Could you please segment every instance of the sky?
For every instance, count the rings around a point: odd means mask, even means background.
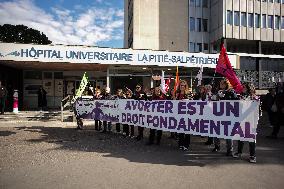
[[[124,16],[124,0],[9,0],[11,1],[4,0],[0,0],[0,25],[7,24],[17,25],[22,24],[42,32],[51,40],[53,44],[80,45],[85,45],[105,47],[122,48],[123,44]]]

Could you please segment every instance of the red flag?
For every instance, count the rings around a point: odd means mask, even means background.
[[[228,79],[230,83],[233,87],[234,89],[237,93],[241,93],[243,88],[232,67],[227,54],[226,49],[222,43],[221,51],[219,56],[218,63],[217,63],[215,71],[218,73],[219,73]]]
[[[171,80],[171,76],[166,80],[165,87],[165,91],[168,92],[170,86]]]
[[[174,88],[174,94],[175,94],[179,84],[179,79],[178,66],[177,67],[176,76]]]

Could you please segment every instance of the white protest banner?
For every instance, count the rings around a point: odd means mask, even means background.
[[[80,101],[76,101],[76,108],[77,116],[87,119],[97,119],[109,121],[155,129],[172,132],[214,137],[228,139],[254,142],[256,138],[256,131],[259,115],[259,101],[248,100],[234,101],[208,101],[182,100],[145,101],[118,99],[120,100],[90,101],[86,102]]]

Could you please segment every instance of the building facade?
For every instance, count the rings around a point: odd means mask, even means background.
[[[153,49],[177,51],[181,51],[211,53],[218,53],[220,49],[220,45],[222,40],[227,48],[228,53],[240,55],[240,69],[236,71],[241,79],[253,75],[249,80],[254,82],[258,88],[267,88],[275,86],[272,80],[283,82],[284,64],[283,60],[284,50],[284,0],[179,0],[175,1],[161,0],[125,0],[125,36],[124,47],[136,49]]]

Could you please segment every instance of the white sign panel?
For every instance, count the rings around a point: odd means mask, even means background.
[[[175,52],[161,51],[143,50],[121,49],[104,48],[81,46],[46,45],[21,44],[7,43],[0,43],[0,60],[29,61],[52,62],[86,63],[109,64],[119,64],[136,65],[145,66],[149,65],[166,66],[175,66],[177,65],[185,67],[199,67],[203,64],[203,67],[215,68],[218,60],[219,54],[190,53],[184,52]],[[229,55],[229,58],[233,67],[236,68],[237,56],[235,55]]]

